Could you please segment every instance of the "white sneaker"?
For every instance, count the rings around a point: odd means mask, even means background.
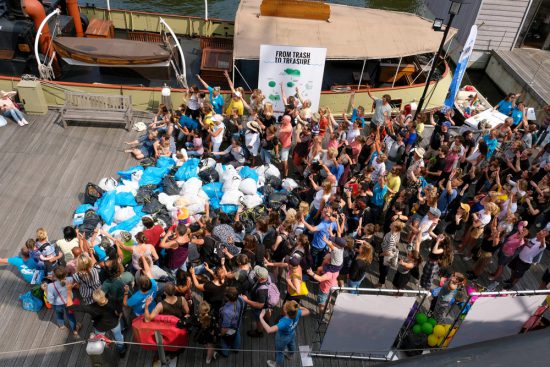
[[[270,367],[277,367],[277,363],[275,361],[271,360],[267,360],[267,366]]]
[[[29,123],[26,119],[23,119],[22,122],[26,125],[30,124]]]
[[[19,126],[23,126],[26,124],[22,121],[19,121],[18,124]]]

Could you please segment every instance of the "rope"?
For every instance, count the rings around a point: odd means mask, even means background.
[[[0,355],[12,354],[17,353],[23,353],[37,351],[47,349],[62,347],[74,345],[83,344],[87,342],[85,340],[81,340],[79,341],[78,341],[67,343],[48,346],[38,347],[26,349],[9,351],[4,351],[0,352]]]

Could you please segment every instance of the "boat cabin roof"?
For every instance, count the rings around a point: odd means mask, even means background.
[[[327,59],[344,60],[397,58],[419,54],[436,52],[441,41],[442,34],[432,30],[432,21],[414,14],[392,11],[330,4],[330,16],[329,21],[267,16],[260,16],[260,5],[263,0],[241,0],[235,19],[234,52],[234,59],[259,59],[261,44],[276,45],[320,47],[327,48]],[[450,29],[449,38],[456,34],[456,29]]]

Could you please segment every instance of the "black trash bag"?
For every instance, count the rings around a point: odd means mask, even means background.
[[[274,188],[271,186],[267,184],[264,185],[264,186],[259,189],[259,190],[264,196],[264,198],[268,198],[271,193],[275,192]]]
[[[138,188],[135,198],[136,202],[140,205],[144,205],[148,202],[149,202],[152,196],[153,196],[153,192],[155,188],[154,185],[145,185]]]
[[[253,220],[251,219],[243,219],[245,220],[241,220],[241,222],[243,225],[246,234],[250,234],[254,231],[255,227],[255,224]]]
[[[85,212],[83,222],[79,227],[79,231],[84,234],[86,238],[90,238],[92,236],[95,229],[102,221],[100,216],[94,211],[94,210],[90,209]]]
[[[149,201],[147,201],[144,205],[142,209],[142,212],[149,214],[155,214],[159,213],[164,206],[161,204],[156,196],[151,196]]]
[[[180,191],[180,189],[177,185],[176,181],[175,180],[172,176],[165,176],[162,181],[163,191],[165,193],[168,195],[179,195]]]
[[[85,188],[84,197],[84,204],[88,204],[92,205],[103,195],[104,191],[104,190],[99,187],[99,186],[92,183],[88,183]]]
[[[165,229],[171,226],[173,221],[172,217],[169,211],[164,207],[162,207],[160,211],[155,215],[155,219],[158,221],[162,221],[165,225]]]
[[[299,209],[298,208],[300,203],[300,199],[295,195],[291,193],[292,194],[288,194],[286,198],[286,204],[287,208]]]
[[[145,168],[154,166],[156,165],[156,161],[155,159],[150,157],[146,157],[140,161],[140,165]]]
[[[273,176],[268,176],[265,181],[265,184],[269,185],[275,189],[276,190],[281,190],[282,188],[282,181],[279,177]]]
[[[269,195],[269,196],[267,204],[268,207],[274,210],[279,210],[283,204],[286,204],[286,198],[288,194],[284,192],[274,192]]]
[[[204,184],[206,184],[219,181],[219,175],[215,168],[211,167],[206,169],[199,172],[199,177],[203,183]]]

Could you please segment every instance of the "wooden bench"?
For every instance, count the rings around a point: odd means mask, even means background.
[[[91,122],[101,124],[123,123],[127,131],[132,127],[133,115],[131,96],[94,94],[89,94],[65,91],[65,102],[61,112],[61,120],[65,128],[67,125],[67,121],[72,121]]]

